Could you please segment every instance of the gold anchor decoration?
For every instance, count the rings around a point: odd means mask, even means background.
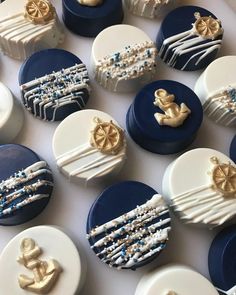
[[[213,157],[209,160],[215,165],[211,173],[212,177],[213,184],[212,187],[214,190],[218,191],[225,197],[236,197],[236,167],[231,164],[230,162],[228,163],[220,163],[218,158],[214,157]]]
[[[50,21],[55,18],[56,14],[55,8],[54,7],[49,0],[28,0],[28,1],[25,7],[25,18],[35,24],[46,24]]]
[[[24,266],[29,270],[33,272],[34,277],[32,278],[22,274],[18,276],[18,281],[21,288],[34,293],[41,294],[48,294],[54,286],[57,281],[62,270],[59,264],[56,260],[52,259],[47,261],[43,261],[38,258],[42,253],[42,250],[36,244],[34,240],[29,238],[26,238],[22,240],[20,248],[21,250],[21,254],[18,258],[17,261]]]
[[[187,118],[191,112],[191,110],[183,103],[182,102],[180,106],[174,102],[175,98],[174,94],[170,94],[164,89],[159,89],[155,91],[155,98],[154,105],[159,107],[165,114],[159,113],[155,113],[154,115],[159,125],[164,125],[172,127],[178,127],[182,125]]]
[[[103,2],[103,0],[79,0],[79,3],[82,5],[94,7],[102,4]]]
[[[210,39],[214,40],[217,37],[223,33],[223,29],[222,29],[220,20],[216,19],[211,16],[204,16],[202,17],[199,12],[196,12],[194,15],[196,19],[196,21],[193,25],[193,26],[195,33],[205,39]]]
[[[124,132],[121,128],[116,125],[111,121],[107,122],[105,122],[100,119],[96,117],[95,116],[94,121],[96,124],[95,128],[92,130],[91,134],[91,138],[90,142],[92,146],[99,150],[101,152],[105,154],[116,154],[121,150],[124,145]]]

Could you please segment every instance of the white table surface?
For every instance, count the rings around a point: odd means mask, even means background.
[[[40,121],[25,111],[25,123],[21,135],[14,141],[33,149],[47,161],[53,170],[55,179],[55,189],[50,203],[40,216],[29,222],[20,226],[10,227],[0,227],[0,250],[2,250],[9,240],[21,231],[29,227],[44,224],[48,224],[60,226],[70,233],[76,242],[86,255],[88,266],[87,280],[81,295],[133,295],[140,277],[147,271],[164,264],[174,262],[190,265],[205,276],[209,277],[207,262],[209,246],[217,230],[210,231],[183,225],[173,218],[173,228],[168,246],[160,256],[152,263],[136,271],[118,271],[110,268],[98,259],[90,248],[86,238],[86,225],[87,215],[91,205],[105,186],[86,188],[68,182],[66,178],[58,172],[53,158],[51,141],[54,131],[58,124]],[[162,176],[168,164],[175,159],[177,155],[163,156],[150,153],[140,148],[128,137],[128,160],[117,180],[135,180],[143,182],[151,186],[161,193]],[[110,113],[124,128],[126,112],[133,99],[135,94],[112,94],[103,89],[92,80],[93,91],[87,107],[101,110]],[[235,37],[236,13],[222,0],[192,0],[180,2],[197,5],[207,8],[221,19],[225,30],[223,47],[219,55],[236,55],[236,41]],[[204,122],[196,140],[190,148],[205,147],[213,148],[228,154],[230,143],[236,131],[222,127],[217,125],[205,118]],[[21,63],[0,54],[0,80],[10,88],[18,99],[20,99],[20,93],[18,85],[18,73]],[[93,40],[77,36],[65,29],[66,35],[66,40],[62,47],[79,56],[87,66],[89,66],[90,52]],[[157,79],[172,79],[183,83],[192,88],[201,72],[182,72],[169,68],[159,61]],[[139,27],[148,33],[154,41],[160,25],[160,20],[149,20],[133,16],[126,12],[124,22]],[[61,17],[61,0],[54,0],[53,2],[57,8],[59,16]],[[18,295],[16,294],[0,294],[4,295]]]

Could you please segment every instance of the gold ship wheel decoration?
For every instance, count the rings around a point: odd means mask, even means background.
[[[213,168],[212,175],[213,185],[213,189],[218,191],[224,195],[225,196],[236,197],[236,167],[234,166],[230,163],[226,164],[227,163],[220,163],[218,159],[215,157],[211,157],[211,162],[216,166]]]
[[[28,1],[25,7],[25,16],[27,19],[35,24],[45,24],[55,18],[55,9],[51,3],[49,1],[45,0],[28,0]]]
[[[91,145],[97,149],[101,152],[105,154],[117,154],[122,148],[124,144],[124,132],[121,128],[116,125],[111,121],[107,122],[105,122],[96,117],[95,119],[94,117],[94,123],[95,121],[96,125],[94,129],[91,133]]]
[[[194,29],[195,33],[205,39],[214,39],[223,33],[223,29],[222,29],[220,20],[216,19],[211,16],[205,16],[201,17],[200,13],[196,12],[194,15],[196,19],[196,21],[193,26],[194,26]]]

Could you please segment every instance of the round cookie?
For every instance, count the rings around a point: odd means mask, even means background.
[[[235,268],[236,254],[236,230],[235,225],[225,229],[218,234],[216,236],[211,245],[208,258],[209,272],[213,283],[222,294],[226,294],[231,295],[235,294],[236,288]]]
[[[0,144],[8,143],[12,141],[19,133],[23,125],[24,117],[23,111],[19,103],[8,88],[2,83],[0,81]]]
[[[160,58],[169,66],[180,70],[191,71],[199,70],[205,67],[213,61],[221,47],[223,35],[223,30],[220,21],[209,11],[203,8],[195,6],[182,6],[170,12],[166,17],[162,23],[157,38],[158,49]]]
[[[0,163],[1,161],[0,170],[0,225],[17,225],[28,221],[40,214],[49,202],[53,188],[53,180],[52,173],[46,162],[40,159],[36,153],[24,146],[12,144],[0,145]]]
[[[123,20],[124,14],[121,0],[64,0],[62,1],[63,9],[63,20],[66,26],[73,32],[79,35],[87,37],[95,37],[103,30],[108,27],[121,23]]]
[[[113,118],[109,115],[103,112],[96,110],[84,110],[75,113],[66,118],[56,129],[53,139],[53,151],[59,170],[68,178],[72,181],[79,182],[85,184],[95,184],[109,177],[116,175],[122,167],[126,158],[126,142],[124,132]]]
[[[165,247],[167,242],[170,229],[170,220],[169,211],[162,197],[152,188],[142,183],[133,181],[125,181],[109,187],[104,191],[101,194],[92,206],[89,213],[87,221],[87,237],[91,247],[97,256],[105,263],[118,269],[130,269],[134,270],[150,262],[159,255],[159,254]]]
[[[96,38],[92,47],[92,54],[91,59],[93,72],[95,73],[95,77],[98,83],[108,90],[116,92],[124,92],[135,91],[148,82],[153,79],[156,73],[156,68],[157,50],[155,45],[146,33],[136,27],[128,25],[116,25],[103,30]]]
[[[236,194],[236,166],[227,156],[215,150],[206,148],[199,148],[187,152],[180,156],[168,166],[165,172],[162,186],[163,190],[163,194],[168,200],[174,211],[184,223],[191,224],[196,224],[212,228],[223,224],[234,217],[236,208],[235,200]]]
[[[125,0],[124,2],[129,11],[135,15],[136,15],[149,18],[153,18],[158,17],[167,11],[175,1],[171,0],[137,0]]]
[[[194,90],[199,97],[201,101],[206,115],[214,121],[222,125],[230,127],[236,127],[236,83],[235,74],[236,60],[236,56],[225,56],[215,60],[215,61],[211,63],[198,79],[195,85],[195,89]]]
[[[80,255],[74,243],[66,234],[56,227],[48,226],[37,226],[25,230],[13,238],[4,249],[0,257],[1,292],[4,294],[19,294],[17,295],[34,294],[64,295],[66,289],[66,294],[71,295],[76,295],[81,289],[86,271],[86,265],[83,265]]]
[[[63,42],[64,38],[64,34],[55,9],[49,0],[39,0],[35,1],[27,0],[8,0],[1,4],[0,15],[0,50],[5,54],[15,59],[23,60],[38,50],[57,47],[57,45]]]
[[[160,154],[167,154],[176,153],[183,150],[193,142],[201,125],[203,117],[203,112],[201,103],[195,93],[188,87],[178,82],[166,80],[160,80],[147,85],[137,94],[127,113],[126,120],[127,130],[134,141],[143,148],[152,152]]]
[[[23,104],[33,115],[41,119],[49,121],[57,121],[62,120],[73,112],[83,109],[88,101],[90,90],[88,72],[86,67],[78,57],[67,51],[60,49],[47,49],[35,53],[25,61],[21,67],[19,74],[19,82],[21,90]]]
[[[200,274],[190,268],[183,265],[169,265],[160,268],[156,270],[152,271],[147,274],[143,276],[136,289],[135,295],[155,295],[158,289],[158,294],[163,295],[175,295],[179,294],[184,295],[197,295],[201,294],[214,295],[218,295],[218,293],[212,284],[204,277]]]
[[[236,137],[235,135],[231,143],[230,150],[230,157],[236,164]]]

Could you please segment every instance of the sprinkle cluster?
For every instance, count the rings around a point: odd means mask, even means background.
[[[161,251],[165,247],[168,235],[170,219],[165,215],[169,210],[164,206],[154,208],[149,206],[139,206],[131,213],[127,213],[116,219],[103,225],[103,226],[92,229],[88,236],[88,240],[98,235],[102,234],[103,237],[98,240],[93,244],[92,248],[96,250],[97,254],[103,261],[111,266],[114,266],[118,268],[130,268],[135,267],[136,264]]]
[[[76,92],[78,90],[76,86],[82,84],[88,84],[88,73],[84,65],[82,69],[76,65],[77,66],[67,69],[63,69],[57,72],[52,72],[52,73],[41,78],[37,79],[33,82],[31,88],[31,82],[21,86],[22,89],[25,93],[25,96],[29,95],[41,101],[48,102],[59,103],[59,99],[64,96],[69,95],[73,98],[78,96]],[[29,88],[28,92],[29,93],[25,92]]]
[[[229,87],[229,88],[225,90],[218,95],[217,95],[211,99],[214,101],[217,101],[221,103],[221,107],[227,109],[228,112],[231,113],[236,113],[236,89],[231,87]]]
[[[137,44],[133,46],[126,46],[124,50],[120,52],[118,52],[99,61],[97,69],[98,73],[99,72],[105,73],[107,79],[113,79],[117,78],[127,80],[125,79],[129,79],[136,78],[142,76],[145,72],[149,71],[153,71],[156,67],[157,50],[153,42],[145,42],[141,44]]]
[[[43,161],[32,165],[32,168],[37,168],[32,170],[27,168],[25,170],[21,170],[15,173],[6,180],[3,180],[0,184],[0,217],[1,217],[14,211],[21,208],[29,203],[46,196],[47,195],[41,195],[36,193],[41,186],[48,185],[52,186],[52,183],[48,181],[39,179],[35,179],[38,175],[45,173],[52,173],[43,167],[47,164]]]

